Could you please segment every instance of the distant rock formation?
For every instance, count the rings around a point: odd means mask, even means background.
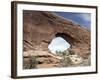
[[[82,57],[86,58],[89,53],[90,55],[90,32],[89,30],[85,28],[80,26],[80,25],[75,23],[70,20],[68,20],[51,12],[35,11],[24,10],[23,13],[23,29],[24,33],[23,35],[24,51],[33,50],[39,50],[48,51],[48,45],[52,40],[55,37],[61,37],[65,39],[65,40],[71,44],[71,49],[75,51],[75,52],[80,54]]]

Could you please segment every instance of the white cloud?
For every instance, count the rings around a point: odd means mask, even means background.
[[[90,22],[91,18],[91,15],[86,13],[82,13],[84,14],[79,14],[78,17],[79,17],[85,21]]]
[[[67,49],[70,48],[70,44],[62,38],[61,37],[57,37],[55,38],[51,41],[51,42],[48,47],[51,52],[52,53],[56,54],[56,51],[61,51],[62,52]]]

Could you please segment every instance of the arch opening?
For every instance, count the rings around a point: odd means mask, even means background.
[[[52,53],[56,54],[58,52],[62,52],[66,50],[71,47],[71,45],[66,39],[66,35],[63,33],[59,33],[55,34],[55,37],[53,38],[48,46],[49,51]]]

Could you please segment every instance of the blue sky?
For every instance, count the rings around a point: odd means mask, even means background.
[[[79,24],[84,27],[89,28],[91,27],[91,14],[89,13],[82,13],[68,12],[55,12],[56,14],[68,19],[69,19]]]

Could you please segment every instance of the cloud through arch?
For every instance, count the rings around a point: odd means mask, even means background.
[[[51,53],[57,54],[56,53],[57,51],[60,52],[58,51],[62,52],[68,49],[69,47],[70,49],[70,44],[65,40],[61,37],[55,37],[51,42],[48,47]]]

